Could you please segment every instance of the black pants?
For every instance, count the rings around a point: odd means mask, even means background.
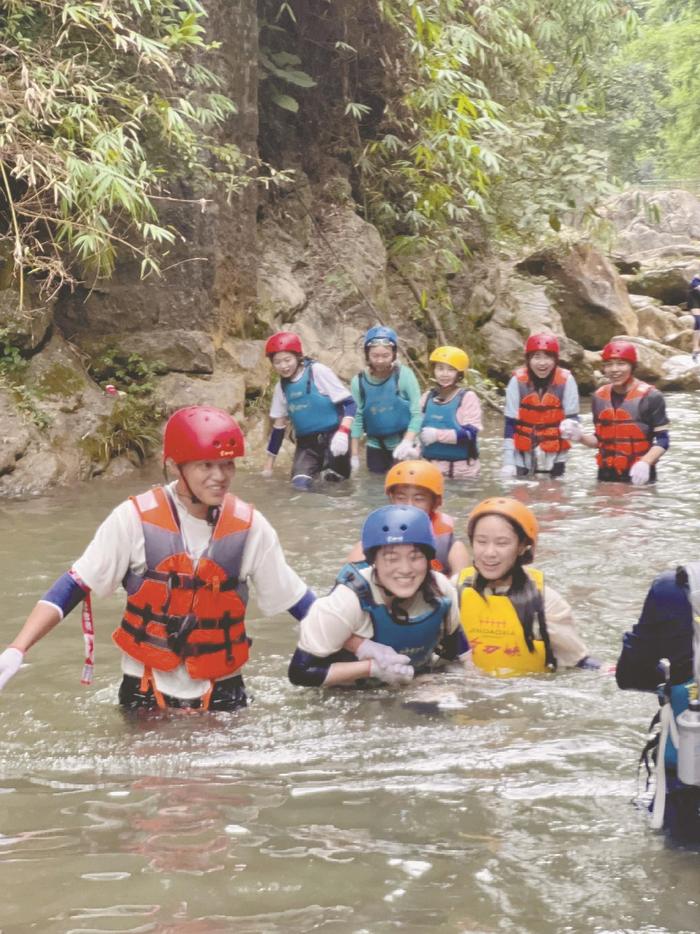
[[[368,445],[366,448],[366,462],[368,471],[375,474],[386,474],[395,463],[392,451],[387,448],[376,448]]]
[[[554,463],[551,471],[536,471],[531,476],[536,476],[539,474],[546,474],[553,478],[562,477],[565,472],[566,462],[562,461]],[[517,466],[517,477],[526,477],[531,475],[530,471],[525,467]]]
[[[231,711],[247,706],[247,698],[242,676],[237,676],[216,682],[210,699],[209,710],[214,711]],[[119,690],[119,702],[121,706],[130,710],[141,709],[157,709],[158,705],[157,701],[150,686],[146,692],[140,691],[141,679],[133,676],[124,675]],[[168,708],[184,708],[197,709],[201,708],[202,698],[185,699],[162,695]]]
[[[335,430],[298,437],[291,474],[292,481],[296,478],[308,478],[309,484],[325,470],[325,480],[339,480],[348,479],[350,475],[350,453],[335,458],[331,453],[329,447],[331,438],[335,435]]]

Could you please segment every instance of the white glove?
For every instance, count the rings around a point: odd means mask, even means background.
[[[650,475],[650,465],[643,460],[639,460],[632,465],[629,473],[632,484],[637,485],[643,485],[648,483]]]
[[[410,459],[416,459],[421,455],[418,449],[411,441],[404,439],[396,447],[393,452],[393,458],[398,461]]]
[[[358,647],[355,653],[356,657],[360,660],[371,659],[383,667],[387,667],[393,664],[404,665],[409,664],[410,660],[409,656],[398,653],[390,646],[375,642],[369,639],[365,639]]]
[[[413,680],[414,674],[414,670],[411,665],[403,664],[391,664],[386,667],[382,667],[376,660],[370,660],[370,677],[378,679],[387,684],[393,685],[400,684],[406,684]]]
[[[359,456],[352,456],[350,460],[351,474],[356,473],[360,466],[360,460]]]
[[[576,442],[580,441],[583,435],[583,430],[579,422],[574,419],[566,418],[561,421],[559,425],[559,432],[562,439]]]
[[[425,427],[420,432],[420,441],[425,446],[436,443],[438,439],[438,429],[433,427]]]
[[[511,464],[505,464],[501,467],[500,474],[503,481],[507,481],[511,480],[517,476],[517,469],[515,465]]]
[[[331,454],[335,457],[340,457],[347,454],[349,446],[349,437],[346,432],[339,430],[333,434],[329,445]]]
[[[11,646],[0,654],[0,690],[2,690],[7,682],[14,676],[21,666],[25,654],[20,650]],[[403,656],[398,657],[403,658]]]

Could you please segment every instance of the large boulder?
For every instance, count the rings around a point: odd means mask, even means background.
[[[686,301],[690,282],[693,277],[700,269],[700,260],[688,262],[675,262],[668,264],[655,263],[653,267],[644,269],[635,276],[624,276],[629,291],[656,299],[664,304],[673,305],[678,305]]]
[[[678,247],[700,241],[700,200],[688,191],[674,190],[660,191],[629,190],[611,199],[600,209],[600,213],[615,229],[617,250],[637,258],[646,254],[650,255],[666,246]]]
[[[600,349],[620,330],[634,335],[637,331],[637,321],[623,281],[614,266],[591,244],[579,243],[569,248],[548,248],[535,253],[518,264],[517,270],[536,276],[543,276],[550,280],[548,294],[562,321],[564,330],[568,336],[586,348]]]
[[[210,405],[229,411],[238,417],[242,416],[245,399],[245,386],[244,377],[239,373],[226,372],[220,369],[209,377],[197,376],[176,372],[171,372],[158,380],[154,394],[155,400],[166,416],[179,408],[194,405]]]

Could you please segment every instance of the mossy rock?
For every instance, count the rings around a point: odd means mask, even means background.
[[[39,376],[34,387],[35,394],[40,397],[52,396],[66,398],[81,392],[86,387],[86,381],[83,375],[72,367],[62,363],[54,363]]]

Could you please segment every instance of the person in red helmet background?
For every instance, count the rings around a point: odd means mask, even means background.
[[[655,387],[636,378],[634,373],[638,360],[636,348],[631,342],[615,340],[606,345],[601,352],[603,372],[609,382],[595,391],[592,398],[592,411],[595,435],[584,434],[580,425],[576,424],[564,426],[563,432],[571,441],[579,441],[588,447],[597,449],[598,477],[599,481],[620,481],[643,485],[656,480],[656,464],[669,448],[669,426],[664,397]]]
[[[89,595],[108,596],[122,584],[127,596],[123,618],[112,637],[122,654],[122,678],[118,700],[125,709],[183,707],[230,711],[247,704],[241,671],[248,657],[250,641],[244,625],[249,582],[254,585],[260,610],[269,616],[287,609],[300,620],[316,597],[287,564],[275,530],[257,510],[228,492],[235,473],[235,459],[244,454],[244,437],[236,421],[226,411],[206,406],[192,406],[175,411],[164,428],[163,467],[176,478],[170,483],[155,487],[118,505],[100,526],[86,550],[37,603],[10,647],[0,654],[0,689],[17,672],[27,651],[79,604],[83,603],[83,628],[87,645],[83,683],[91,681],[93,629]]]
[[[570,444],[562,435],[560,429],[564,421],[579,422],[579,396],[577,384],[571,373],[559,365],[560,344],[556,337],[548,332],[530,335],[524,347],[526,364],[514,371],[506,390],[505,416],[502,476],[504,480],[541,474],[558,477],[563,475]]]
[[[280,379],[274,390],[270,410],[270,418],[273,425],[267,447],[267,457],[262,472],[264,477],[271,477],[275,460],[283,441],[288,421],[292,422],[296,439],[296,446],[290,481],[299,490],[310,490],[315,479],[325,471],[324,478],[335,482],[350,477],[350,431],[357,406],[350,392],[330,368],[304,355],[300,338],[292,332],[279,331],[266,341],[265,351]]]

